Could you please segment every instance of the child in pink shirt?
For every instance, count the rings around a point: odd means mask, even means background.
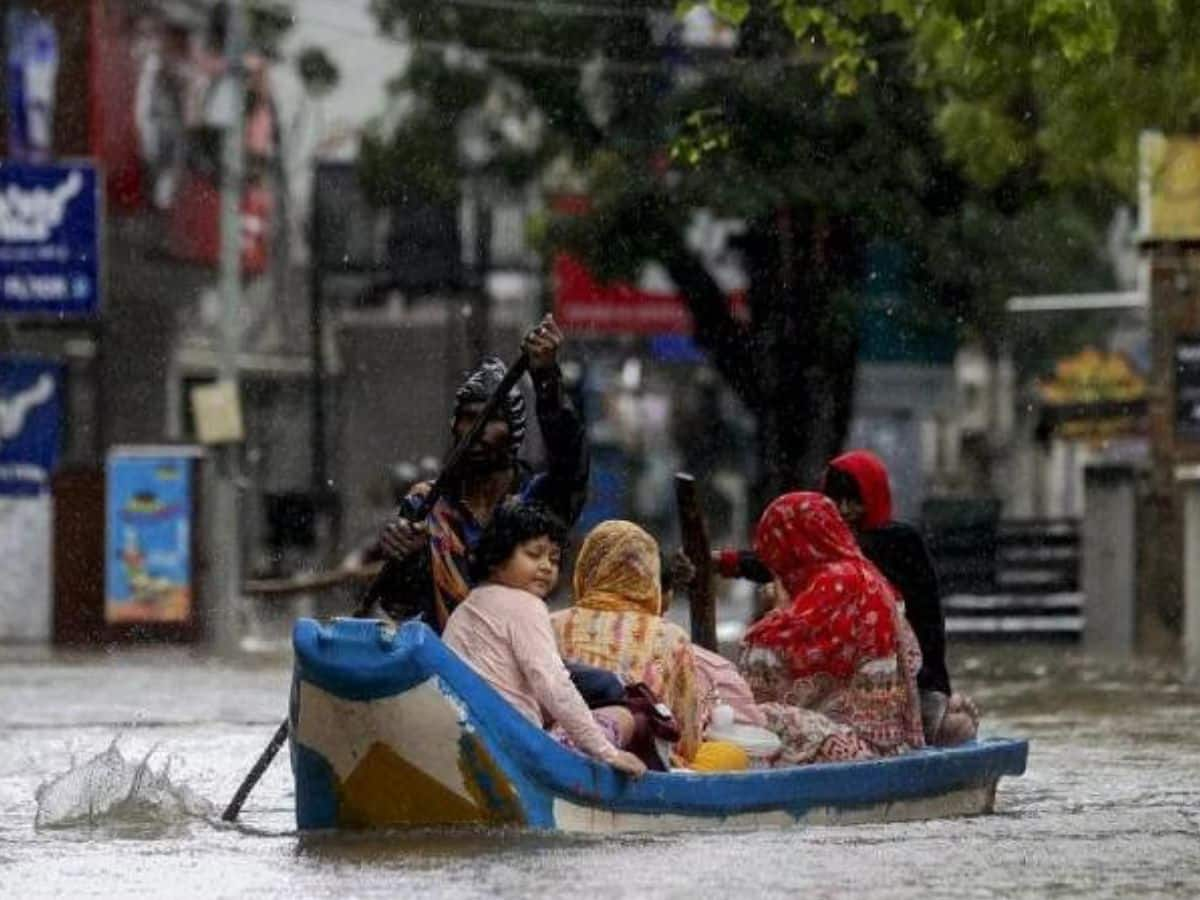
[[[557,583],[566,528],[550,514],[537,506],[512,503],[498,508],[481,536],[472,559],[472,573],[477,585],[448,618],[442,639],[529,720],[541,727],[554,722],[571,746],[636,778],[647,768],[638,757],[619,748],[631,739],[634,727],[633,715],[622,706],[590,710],[574,686],[558,651],[545,600]]]

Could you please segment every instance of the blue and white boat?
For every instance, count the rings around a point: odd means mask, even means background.
[[[822,824],[902,821],[982,814],[992,811],[1000,777],[1023,774],[1029,746],[1020,740],[988,740],[951,749],[928,749],[884,760],[726,773],[653,772],[636,781],[563,746],[526,720],[425,626],[409,622],[397,629],[375,620],[341,619],[329,625],[302,619],[293,630],[296,659],[290,713],[297,824],[300,829],[359,828],[475,824],[508,825],[575,832],[661,831],[809,823]]]

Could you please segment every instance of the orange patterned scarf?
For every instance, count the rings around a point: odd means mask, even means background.
[[[574,573],[575,606],[552,617],[563,658],[605,668],[629,682],[645,682],[671,709],[682,731],[677,751],[686,759],[691,759],[699,743],[700,722],[696,668],[690,640],[679,627],[660,618],[661,596],[658,542],[632,522],[613,520],[598,524],[586,538],[580,550]]]
[[[621,520],[611,520],[599,524],[588,534],[580,550],[575,568],[573,584],[576,606],[589,609],[615,611],[638,611],[657,616],[661,611],[660,559],[658,545],[654,538],[634,523]]]

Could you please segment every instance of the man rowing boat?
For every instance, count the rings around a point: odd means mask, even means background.
[[[584,422],[565,392],[558,357],[564,336],[550,314],[526,335],[521,346],[528,359],[538,421],[546,451],[545,469],[536,473],[517,456],[527,429],[526,400],[517,388],[509,392],[462,461],[460,473],[421,521],[412,521],[429,486],[419,485],[404,499],[396,515],[385,524],[378,541],[381,554],[396,561],[395,574],[380,587],[376,598],[383,611],[396,621],[419,617],[440,634],[450,613],[472,587],[466,559],[498,505],[513,497],[545,507],[570,526],[577,520],[586,499],[590,461]],[[456,445],[470,429],[507,371],[499,359],[489,356],[468,376],[456,392],[450,432]]]

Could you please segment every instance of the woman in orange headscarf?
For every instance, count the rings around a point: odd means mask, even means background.
[[[767,614],[746,633],[739,664],[768,720],[768,726],[784,739],[784,763],[831,761],[891,755],[924,745],[915,675],[920,666],[920,651],[895,590],[862,553],[833,502],[819,493],[797,492],[778,497],[763,514],[755,532],[756,555],[778,576],[791,601]]]
[[[694,758],[700,739],[696,665],[689,638],[680,627],[661,619],[660,557],[658,544],[652,536],[630,521],[610,520],[599,524],[584,538],[574,569],[574,607],[551,616],[562,658],[610,670],[629,683],[645,682],[671,710],[682,734],[675,750],[686,762]]]

